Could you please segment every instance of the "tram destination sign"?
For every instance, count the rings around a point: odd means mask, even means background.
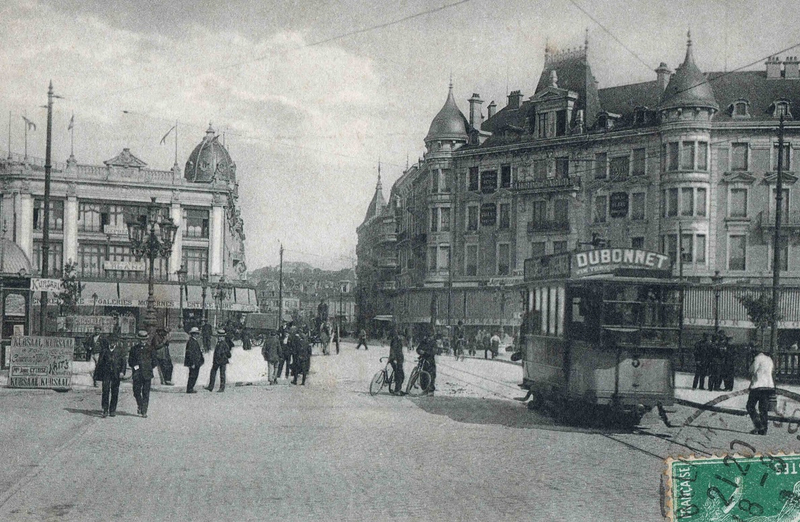
[[[71,388],[72,364],[74,349],[74,339],[70,337],[15,336],[11,338],[10,353],[10,363],[8,385],[15,388],[53,388],[58,389]]]
[[[670,257],[664,254],[631,248],[605,248],[575,253],[572,268],[574,276],[581,276],[602,273],[613,273],[621,269],[632,269],[662,272],[667,272],[671,267]]]

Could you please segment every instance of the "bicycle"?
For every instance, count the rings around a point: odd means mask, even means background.
[[[394,377],[394,369],[388,361],[389,357],[382,357],[379,362],[387,361],[385,367],[374,375],[370,383],[369,390],[370,395],[375,396],[385,386],[389,386],[390,391]]]
[[[412,371],[409,378],[406,390],[406,394],[413,397],[419,396],[430,391],[432,387],[432,378],[429,372],[425,369],[426,363],[425,359],[421,358],[417,358],[417,365]]]

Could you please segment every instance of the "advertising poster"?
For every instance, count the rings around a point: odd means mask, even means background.
[[[72,362],[74,350],[74,339],[62,337],[16,336],[11,339],[10,352],[10,364],[8,386],[15,388],[55,388],[60,389],[71,388]]]

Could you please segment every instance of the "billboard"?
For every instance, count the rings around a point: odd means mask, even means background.
[[[74,349],[74,339],[66,337],[16,336],[11,338],[10,353],[10,362],[8,386],[16,388],[71,388],[72,364]]]

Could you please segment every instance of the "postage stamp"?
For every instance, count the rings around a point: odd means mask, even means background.
[[[704,522],[708,521],[723,522],[747,521],[758,522],[784,522],[800,520],[800,454],[780,454],[746,456],[733,454],[722,457],[712,456],[706,457],[668,458],[666,462],[667,494],[666,511],[670,521]]]

